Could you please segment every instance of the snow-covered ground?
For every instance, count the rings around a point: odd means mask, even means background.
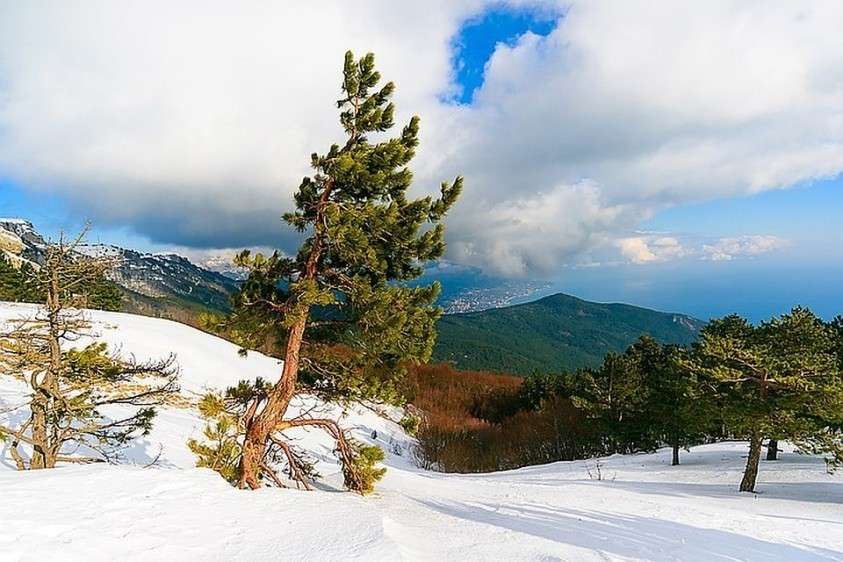
[[[200,432],[201,422],[191,409],[163,408],[151,436],[127,452],[127,466],[69,466],[50,471],[16,473],[4,449],[0,467],[0,560],[249,560],[689,560],[714,561],[843,560],[843,477],[825,474],[823,460],[785,452],[779,461],[762,463],[757,496],[736,492],[746,447],[740,442],[703,446],[683,454],[683,466],[670,468],[668,450],[651,455],[617,456],[601,460],[604,481],[593,480],[595,461],[559,463],[485,475],[447,475],[417,470],[408,459],[412,442],[394,423],[363,407],[347,411],[301,396],[297,408],[318,408],[355,430],[357,438],[379,443],[387,452],[388,473],[373,496],[363,498],[336,490],[341,479],[331,456],[331,442],[318,431],[299,432],[297,444],[315,455],[322,478],[317,492],[272,489],[250,492],[234,490],[212,472],[195,468],[184,441]],[[190,397],[208,387],[221,387],[243,378],[277,374],[277,361],[253,353],[243,360],[229,343],[173,322],[98,311],[93,315],[103,340],[141,359],[177,353],[184,394]],[[4,410],[22,402],[22,385],[0,379],[0,405]],[[30,306],[0,304],[0,320],[32,313]],[[157,465],[142,468],[158,456]]]

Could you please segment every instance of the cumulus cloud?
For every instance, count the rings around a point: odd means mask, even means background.
[[[376,51],[383,75],[397,82],[400,119],[415,111],[422,116],[422,146],[416,166],[418,193],[432,191],[440,180],[464,173],[466,194],[449,221],[450,258],[511,276],[548,271],[598,246],[616,243],[627,259],[652,262],[676,257],[682,246],[649,238],[632,241],[625,235],[659,210],[678,204],[783,187],[843,171],[843,4],[836,2],[650,2],[645,9],[631,2],[564,1],[565,14],[547,38],[528,34],[512,45],[499,45],[486,67],[485,82],[470,107],[442,101],[454,90],[451,45],[461,23],[493,3],[484,1],[399,3],[385,1],[297,3],[148,2],[129,4],[104,1],[72,5],[60,2],[4,2],[0,8],[0,173],[32,188],[60,192],[99,222],[127,223],[159,242],[207,247],[293,243],[278,219],[306,168],[310,152],[325,148],[340,133],[333,111],[343,50]]]
[[[688,253],[676,237],[666,236],[636,236],[619,239],[617,244],[623,257],[630,262],[635,264],[658,263],[681,258]]]
[[[454,259],[460,262],[485,266],[494,273],[519,276],[536,271],[550,271],[560,266],[560,256],[571,256],[587,248],[599,247],[607,242],[607,234],[616,224],[632,222],[630,210],[621,205],[609,206],[600,199],[600,190],[588,181],[573,185],[561,185],[522,199],[512,199],[492,204],[482,202],[469,213],[457,213],[457,221],[451,224],[452,237],[451,252]]]
[[[818,2],[796,5],[782,2],[706,3],[650,2],[645,10],[634,2],[574,2],[555,30],[546,38],[528,34],[513,46],[500,45],[486,67],[486,83],[476,95],[476,105],[459,113],[451,123],[462,149],[449,156],[443,169],[464,169],[469,182],[466,199],[512,207],[541,203],[547,185],[574,186],[587,177],[603,210],[623,208],[625,212],[610,223],[581,222],[577,207],[563,211],[542,223],[532,222],[521,231],[563,230],[562,223],[590,231],[567,247],[548,236],[535,251],[561,263],[569,253],[589,251],[593,241],[621,237],[644,219],[669,206],[786,187],[798,181],[830,176],[843,169],[843,50],[835,28],[843,22],[843,3]],[[472,234],[472,244],[502,244],[493,228]],[[469,213],[483,207],[471,204],[456,211]]]
[[[661,263],[685,258],[712,261],[730,261],[734,259],[752,257],[789,247],[789,242],[782,238],[770,235],[749,235],[721,238],[709,243],[699,243],[701,241],[673,235],[654,233],[640,233],[633,236],[622,237],[614,241],[614,245],[626,263],[641,264]]]
[[[788,245],[787,241],[779,237],[767,235],[752,235],[747,236],[723,238],[712,244],[703,246],[704,259],[715,261],[730,261],[738,257],[751,257],[781,249]]]

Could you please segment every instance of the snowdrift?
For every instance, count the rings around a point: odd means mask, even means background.
[[[823,460],[786,452],[778,462],[762,462],[757,496],[737,493],[746,445],[738,442],[703,446],[683,455],[683,466],[671,468],[669,450],[650,455],[616,456],[600,460],[603,481],[592,479],[597,461],[559,463],[494,474],[450,475],[421,471],[410,463],[412,440],[390,419],[362,406],[347,410],[301,395],[294,405],[336,418],[359,439],[384,447],[388,472],[374,496],[365,498],[339,491],[341,478],[328,437],[314,430],[296,433],[296,444],[318,460],[318,492],[270,489],[250,493],[233,489],[211,471],[193,468],[194,459],[184,443],[201,431],[202,423],[193,408],[161,408],[152,434],[126,451],[126,465],[68,466],[49,471],[17,473],[4,447],[0,460],[0,485],[4,509],[0,510],[0,560],[479,560],[764,560],[843,561],[843,478],[825,473]],[[143,360],[177,354],[183,396],[192,400],[207,388],[220,388],[245,378],[275,377],[280,369],[276,360],[254,353],[242,359],[230,343],[173,322],[116,313],[91,312],[99,337],[115,349]],[[21,416],[24,386],[0,377],[0,417]],[[0,303],[0,321],[35,313],[32,306]]]

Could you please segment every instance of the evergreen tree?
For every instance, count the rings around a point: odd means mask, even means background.
[[[35,269],[28,263],[23,263],[18,267],[15,266],[0,252],[0,300],[15,302],[37,302],[44,297],[39,294],[33,282],[35,275]]]
[[[832,331],[835,342],[835,347],[838,358],[839,369],[843,372],[843,316],[837,315],[829,325]]]
[[[707,394],[700,386],[695,373],[683,367],[681,359],[684,350],[675,346],[662,345],[645,335],[633,347],[638,358],[638,367],[641,371],[647,388],[647,400],[644,410],[647,420],[644,424],[657,440],[672,447],[672,466],[680,465],[680,449],[698,441],[711,432],[715,409]]]
[[[0,335],[0,375],[15,377],[29,386],[28,414],[20,424],[0,426],[0,438],[9,441],[9,450],[19,470],[53,468],[60,462],[91,462],[99,460],[113,460],[130,440],[149,431],[155,412],[154,406],[177,389],[172,357],[159,361],[136,363],[109,354],[104,343],[93,343],[81,349],[68,349],[70,343],[91,335],[90,324],[81,309],[90,301],[84,289],[102,276],[109,263],[94,259],[80,259],[76,251],[82,236],[69,244],[62,240],[47,247],[45,261],[29,282],[42,293],[44,304],[35,316],[8,323]],[[123,418],[106,418],[101,409],[115,404],[137,407]],[[83,457],[71,454],[81,448],[93,451],[96,456]]]
[[[841,398],[841,378],[834,334],[831,328],[806,309],[796,308],[790,313],[756,326],[735,315],[713,321],[703,329],[690,361],[690,368],[710,381],[724,404],[729,427],[734,433],[749,439],[750,448],[740,490],[750,492],[755,489],[763,437],[771,435],[789,440],[805,451],[831,453],[832,460],[840,458],[841,444],[840,434],[829,427],[828,419],[839,416],[843,405]]]
[[[585,411],[589,417],[598,422],[605,437],[605,453],[629,453],[645,450],[653,450],[656,446],[656,442],[649,428],[646,409],[649,398],[649,392],[641,362],[647,350],[641,347],[632,346],[624,354],[608,353],[598,369],[584,369],[575,376],[576,386],[571,397],[575,405]]]
[[[236,261],[251,272],[236,300],[235,322],[241,335],[251,332],[258,340],[275,331],[284,346],[282,374],[275,384],[262,388],[252,387],[241,416],[243,432],[238,486],[256,489],[265,480],[277,480],[266,460],[287,446],[279,432],[288,427],[319,426],[335,438],[349,488],[363,493],[369,488],[366,479],[378,474],[370,468],[377,456],[352,445],[334,421],[322,419],[284,419],[302,372],[315,387],[343,397],[396,398],[396,382],[403,374],[402,364],[428,360],[432,349],[439,310],[433,306],[439,286],[410,287],[403,283],[421,275],[423,263],[438,259],[444,252],[442,220],[462,189],[462,179],[442,184],[440,198],[407,199],[413,173],[408,168],[418,143],[419,119],[414,116],[397,137],[383,139],[383,134],[393,127],[394,105],[389,101],[395,89],[390,81],[378,89],[380,78],[371,53],[356,61],[350,51],[345,56],[339,119],[346,136],[343,142],[311,157],[313,176],[304,178],[295,195],[295,211],[285,215],[283,220],[307,236],[295,257],[241,254]]]
[[[86,296],[85,308],[110,311],[121,311],[123,304],[124,294],[121,288],[103,273],[96,276],[86,283],[83,292]]]
[[[25,262],[18,267],[11,264],[4,255],[0,254],[0,300],[15,302],[40,303],[45,303],[45,293],[38,284],[38,271],[32,264]],[[114,311],[122,310],[123,292],[118,286],[107,278],[103,268],[94,267],[91,271],[96,271],[80,285],[74,288],[76,295],[85,295],[85,300],[78,303],[87,308]],[[81,262],[92,260],[80,254],[67,257],[73,261]]]
[[[830,471],[834,470],[843,463],[843,394],[843,384],[839,385],[827,385],[824,389],[823,399],[816,402],[807,416],[813,427],[813,431],[804,436],[798,444],[801,450],[825,455]],[[838,316],[827,325],[830,328],[839,371],[843,379],[843,316]]]
[[[20,288],[20,272],[9,263],[4,254],[0,251],[0,300],[9,301],[17,301]]]

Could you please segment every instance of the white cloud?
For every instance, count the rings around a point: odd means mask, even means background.
[[[339,135],[333,110],[343,50],[375,51],[384,76],[397,82],[400,118],[416,111],[423,116],[422,146],[416,167],[418,192],[432,191],[441,180],[464,172],[467,192],[448,223],[451,258],[509,275],[552,270],[561,263],[621,237],[658,211],[672,205],[777,188],[843,171],[843,4],[836,2],[648,2],[572,1],[565,17],[547,39],[528,34],[513,46],[500,45],[487,67],[486,81],[471,108],[442,103],[443,93],[453,90],[450,44],[462,20],[478,12],[485,1],[400,3],[385,1],[298,3],[147,2],[131,4],[104,1],[75,4],[60,2],[6,2],[0,5],[0,173],[37,188],[63,193],[99,222],[126,222],[160,242],[211,247],[270,244],[284,238],[278,217],[288,205],[313,150],[322,150]],[[648,240],[627,243],[628,259],[658,261],[677,249]]]
[[[601,201],[599,189],[588,181],[572,185],[559,185],[552,189],[523,198],[494,203],[481,202],[468,213],[466,205],[456,215],[458,220],[450,225],[455,242],[451,242],[451,251],[454,259],[459,262],[485,266],[496,274],[518,276],[537,271],[550,271],[560,266],[559,257],[573,255],[585,249],[606,244],[606,232],[614,228],[615,224],[631,222],[630,210],[620,205],[610,206]]]
[[[641,233],[634,236],[625,236],[614,241],[614,245],[627,263],[640,264],[661,263],[686,258],[702,259],[712,261],[729,261],[734,259],[752,257],[786,248],[790,244],[787,240],[771,235],[749,235],[721,238],[711,243],[703,243],[674,235],[651,233]]]
[[[528,35],[514,46],[500,46],[488,66],[486,83],[477,96],[477,106],[462,112],[452,125],[461,135],[462,149],[449,159],[449,169],[464,168],[469,181],[467,198],[496,201],[503,206],[541,200],[546,185],[573,186],[588,177],[602,209],[624,208],[624,217],[598,230],[590,223],[588,240],[604,237],[617,238],[660,210],[673,205],[785,187],[799,181],[830,176],[843,169],[843,46],[836,28],[843,23],[843,4],[833,2],[798,4],[781,2],[705,3],[649,2],[646,9],[636,2],[575,2],[557,29],[546,38]],[[547,220],[543,227],[562,228],[560,223],[578,224],[577,209],[568,209]],[[565,251],[588,250],[581,244]],[[471,185],[479,185],[481,191],[470,193]],[[555,255],[557,263],[566,257],[564,253]],[[546,247],[553,254],[552,240]]]
[[[722,238],[713,244],[703,246],[704,259],[715,261],[729,261],[739,257],[751,257],[781,249],[788,246],[788,241],[778,237],[767,235],[752,235],[748,236]]]
[[[160,241],[220,246],[267,242],[281,233],[280,214],[291,205],[290,195],[308,170],[311,152],[326,149],[341,133],[335,112],[344,50],[376,51],[382,75],[397,82],[399,118],[406,121],[411,111],[423,113],[425,136],[435,128],[439,94],[448,89],[451,78],[449,39],[478,3],[425,2],[396,5],[385,0],[355,2],[273,3],[187,2],[154,1],[125,4],[106,0],[78,3],[36,1],[0,3],[0,172],[40,189],[62,192],[99,221],[128,222]]]
[[[664,262],[684,257],[687,253],[680,242],[675,237],[667,236],[636,236],[619,239],[617,243],[623,257],[631,263],[640,264]]]

